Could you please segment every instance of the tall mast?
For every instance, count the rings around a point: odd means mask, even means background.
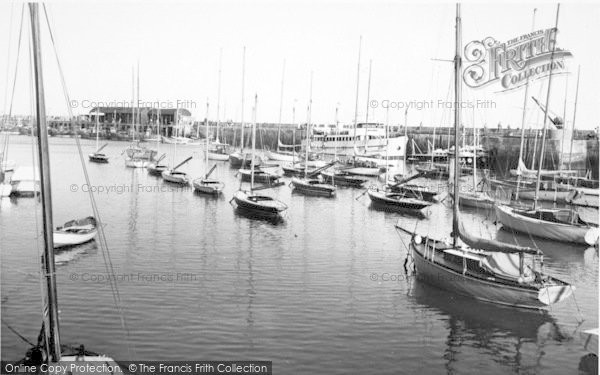
[[[160,149],[160,141],[161,137],[160,126],[160,105],[159,108],[157,110],[157,138],[156,136],[157,142],[157,154]]]
[[[335,133],[336,137],[334,139],[334,155],[333,162],[336,162],[337,158],[337,140],[339,133],[338,127],[339,125],[338,115],[339,111],[339,103],[337,103],[335,113]]]
[[[42,57],[39,30],[38,3],[29,3],[30,9],[32,36],[36,101],[37,133],[39,166],[40,172],[44,254],[43,261],[47,309],[45,305],[43,318],[44,324],[45,336],[50,362],[58,362],[61,357],[58,310],[56,280],[54,253],[52,207],[49,154],[45,106],[42,64]]]
[[[244,107],[245,85],[245,64],[246,48],[244,45],[243,50],[242,75],[242,88],[241,111],[241,134],[240,147],[240,151],[243,158],[244,142],[244,127],[245,125],[244,120]]]
[[[96,152],[98,151],[99,145],[99,107],[96,107]]]
[[[573,147],[573,143],[575,135],[575,124],[577,108],[578,92],[579,88],[580,70],[580,66],[578,66],[577,82],[576,89],[575,99],[574,110],[572,126],[572,132],[570,144],[569,157],[568,169],[570,170],[571,168],[571,164]]]
[[[388,173],[389,167],[389,152],[388,154],[389,146],[389,106],[387,106],[386,111],[386,121],[385,125],[386,143],[386,149],[385,156],[386,160],[385,177],[385,181],[384,186],[386,186],[388,182],[388,177],[389,177]]]
[[[372,60],[369,60],[369,72],[368,77],[367,96],[367,101],[365,119],[365,123],[368,123],[369,118],[369,114],[370,88],[371,84],[372,64]]]
[[[462,49],[461,32],[461,18],[460,13],[461,7],[459,3],[456,6],[456,33],[454,67],[455,89],[454,118],[454,143],[455,147],[454,170],[454,179],[453,220],[453,245],[456,246],[459,235],[459,179],[460,175],[459,160],[460,156],[459,145],[459,133],[461,118],[461,112],[459,104],[462,100],[461,83],[461,76],[462,62],[461,53]]]
[[[207,98],[206,110],[205,123],[205,132],[206,130],[205,138],[206,142],[205,157],[205,169],[208,174],[208,169],[209,159],[208,155],[209,145],[209,125],[208,121],[209,111],[209,102]]]
[[[544,114],[543,131],[539,165],[538,166],[536,189],[534,199],[534,210],[537,209],[538,198],[540,186],[541,178],[541,172],[543,168],[545,145],[547,129],[548,114],[548,110],[550,102],[550,98],[552,79],[552,70],[550,70],[546,100],[546,106],[545,104]],[[551,68],[554,61],[554,56],[556,48],[556,36],[555,38],[555,42],[552,47],[550,63]],[[558,22],[559,18],[560,4],[557,5],[555,28],[557,34],[558,32]]]
[[[564,101],[563,114],[563,124],[561,142],[561,148],[559,162],[559,167],[558,165],[559,170],[563,170],[564,154],[564,140],[566,132],[567,122],[566,123],[567,102],[568,84],[569,80],[569,76],[567,74],[566,78],[565,87]]]
[[[523,158],[523,154],[526,118],[528,97],[529,85],[529,76],[527,76],[525,88],[523,108],[522,117],[522,124],[520,144],[519,153],[519,165]],[[517,185],[515,195],[515,199],[518,199],[520,185],[521,179],[521,173],[518,173],[517,181]],[[532,28],[532,32],[535,31],[535,17],[537,9],[538,8],[534,8],[533,13]],[[535,160],[535,149],[533,157]]]
[[[368,77],[367,98],[367,103],[366,108],[365,123],[366,123],[364,144],[365,152],[367,148],[368,138],[368,125],[370,98],[371,77],[372,69],[372,60],[369,60],[369,72]]]
[[[475,122],[475,107],[473,107],[472,112],[472,117],[473,139],[473,192],[475,193],[477,185],[477,134]]]
[[[282,77],[281,81],[280,98],[279,120],[278,122],[277,147],[277,152],[281,151],[280,150],[280,145],[279,147],[280,141],[281,128],[282,118],[283,103],[284,83],[286,62],[286,61],[285,58],[283,62]]]
[[[361,53],[362,45],[362,36],[361,34],[359,41],[359,49],[358,56],[357,73],[356,90],[355,103],[354,124],[353,135],[353,139],[354,147],[356,144],[356,133],[358,113],[358,102],[359,94],[360,72]]]
[[[292,123],[294,127],[293,137],[294,137],[292,142],[294,146],[292,150],[293,160],[292,166],[294,166],[295,162],[296,148],[295,137],[295,133],[297,126],[295,122],[296,105],[297,99],[294,99],[294,102],[292,110]],[[301,147],[300,150],[298,151],[301,151]]]
[[[308,165],[309,150],[310,134],[311,121],[312,99],[312,93],[313,77],[313,73],[311,70],[310,82],[309,101],[307,113],[306,137],[305,163],[304,168],[304,178],[307,179]]]
[[[133,133],[132,137],[132,141],[135,141],[135,90],[135,73],[133,65],[132,68],[132,110],[131,125],[132,133]]]
[[[221,86],[222,64],[222,48],[220,49],[219,60],[218,82],[217,107],[216,109],[217,113],[217,117],[216,132],[215,140],[216,142],[220,142],[219,138],[220,116],[220,106],[221,90]]]
[[[250,191],[252,192],[254,186],[254,182],[255,160],[255,150],[256,136],[257,102],[257,94],[255,94],[255,99],[253,111],[252,135],[252,147],[251,170],[251,186]]]
[[[140,90],[139,69],[139,60],[138,58],[137,65],[137,91],[136,112],[136,125],[135,130],[137,133],[137,127],[138,123],[141,127],[141,113],[139,103],[140,105]]]

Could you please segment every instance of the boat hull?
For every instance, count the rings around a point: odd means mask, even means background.
[[[96,222],[95,218],[91,217],[69,221],[62,226],[56,229],[53,234],[54,249],[75,246],[83,244],[93,240],[97,233]]]
[[[378,177],[381,172],[381,169],[377,167],[378,168],[362,167],[355,167],[353,168],[348,168],[344,169],[344,172],[350,175],[360,176],[373,177]]]
[[[572,194],[572,190],[540,190],[538,194],[538,201],[557,202],[562,203],[566,202],[567,197]],[[519,199],[534,200],[535,196],[535,190],[521,190],[519,193]]]
[[[157,176],[161,177],[163,172],[168,170],[168,167],[165,165],[159,165],[151,164],[147,166],[147,170],[150,175]]]
[[[415,245],[412,241],[410,246],[413,256],[417,274],[417,279],[439,288],[445,290],[486,302],[515,307],[531,309],[539,309],[567,298],[572,292],[573,287],[559,285],[540,288],[517,287],[506,285],[500,285],[492,281],[480,279],[452,270],[427,259],[424,255],[425,244]]]
[[[230,154],[229,157],[230,166],[233,168],[250,168],[252,159],[250,155],[246,155],[246,157],[242,154],[238,152],[232,154]],[[258,161],[255,158],[255,166],[259,165]]]
[[[221,161],[225,161],[229,160],[229,156],[228,154],[224,154],[209,152],[208,155],[208,159],[210,160]]]
[[[515,212],[510,206],[497,205],[495,209],[497,219],[506,227],[522,233],[531,234],[538,237],[559,241],[583,244],[587,244],[585,238],[586,232],[595,229],[581,226],[577,226],[540,220],[521,215]]]
[[[129,168],[142,168],[146,167],[149,163],[149,161],[148,160],[138,159],[126,159],[125,162],[125,166]]]
[[[291,184],[295,192],[298,192],[303,194],[321,196],[327,197],[331,197],[335,196],[336,191],[335,186],[321,183],[316,180],[307,180],[296,178],[292,178]],[[309,181],[315,181],[315,183],[309,183]]]
[[[265,183],[269,183],[271,184],[277,182],[280,178],[280,176],[276,174],[263,171],[254,171],[254,182]],[[250,182],[252,178],[252,174],[250,170],[240,170],[237,172],[241,175],[241,180],[245,182]]]
[[[283,204],[274,200],[274,199],[268,197],[252,195],[242,191],[237,191],[233,197],[233,201],[235,201],[237,208],[242,209],[247,211],[256,212],[260,214],[273,215],[277,215],[284,211],[288,207]],[[266,202],[277,202],[273,204],[266,204]],[[268,198],[266,199],[252,199],[257,197],[260,198]]]
[[[223,193],[224,184],[215,180],[198,179],[193,181],[193,187],[195,192],[198,193],[212,195],[219,195]]]
[[[53,232],[54,244],[55,249],[74,246],[80,245],[88,242],[94,239],[98,231],[95,230],[91,232],[84,234],[77,234],[57,232]]]
[[[394,209],[398,209],[415,211],[419,211],[431,205],[432,203],[412,198],[406,198],[398,196],[395,194],[386,194],[385,192],[369,190],[368,195],[373,203]]]
[[[186,174],[184,173],[171,173],[173,172],[166,170],[168,171],[163,171],[161,175],[164,181],[174,184],[183,185],[189,185],[189,180]]]
[[[293,155],[292,153],[286,154],[288,153],[275,152],[269,151],[265,154],[269,160],[287,162],[294,162],[294,161],[299,159],[299,155]]]
[[[367,180],[356,176],[346,175],[344,174],[340,175],[332,173],[322,173],[320,174],[324,177],[324,181],[333,185],[338,186],[361,188]]]
[[[426,186],[411,185],[407,185],[403,184],[404,185],[395,185],[391,186],[391,191],[394,192],[403,193],[405,196],[424,200],[429,201],[434,201],[434,199],[438,194],[437,192],[429,190]]]
[[[459,205],[462,207],[468,207],[481,209],[490,210],[494,207],[494,201],[487,194],[481,193],[459,193]]]
[[[108,158],[106,155],[102,154],[89,154],[89,160],[90,162],[99,163],[108,163]]]

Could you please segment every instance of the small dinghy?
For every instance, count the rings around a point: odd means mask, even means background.
[[[79,245],[93,240],[97,233],[97,220],[91,216],[82,219],[72,220],[67,222],[60,227],[58,227],[53,231],[54,245],[55,249]]]

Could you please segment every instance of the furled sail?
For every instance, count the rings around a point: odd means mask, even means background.
[[[540,252],[538,249],[534,249],[529,247],[525,247],[490,239],[486,239],[474,236],[468,233],[464,227],[461,219],[460,221],[460,214],[458,214],[459,224],[459,235],[461,240],[469,246],[475,249],[479,249],[493,252],[512,253],[518,253],[539,254]]]

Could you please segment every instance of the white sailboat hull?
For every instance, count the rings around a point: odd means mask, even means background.
[[[293,154],[281,153],[270,151],[266,151],[266,155],[269,160],[287,162],[293,162],[299,159],[299,155],[296,154],[295,157]]]
[[[566,202],[567,197],[571,194],[571,191],[544,190],[540,190],[538,194],[538,201],[559,202]],[[527,190],[519,192],[519,197],[523,199],[534,200],[535,196],[535,190]]]
[[[125,166],[129,168],[142,168],[146,167],[149,163],[149,161],[148,160],[136,159],[129,159],[129,158],[125,160]]]
[[[54,244],[55,249],[64,247],[73,246],[79,245],[93,240],[97,233],[97,229],[92,231],[84,234],[75,233],[53,232]]]
[[[478,193],[463,193],[459,194],[459,205],[462,207],[470,207],[488,210],[494,208],[494,200],[489,197],[486,193],[476,192]]]
[[[214,153],[209,152],[208,155],[208,159],[210,160],[221,161],[225,161],[229,160],[229,156],[228,154],[224,154]]]
[[[538,237],[565,242],[570,242],[582,244],[587,244],[585,237],[587,232],[594,229],[589,227],[550,222],[528,217],[515,213],[512,208],[503,205],[499,205],[495,207],[497,219],[505,226],[516,231],[533,235]]]

